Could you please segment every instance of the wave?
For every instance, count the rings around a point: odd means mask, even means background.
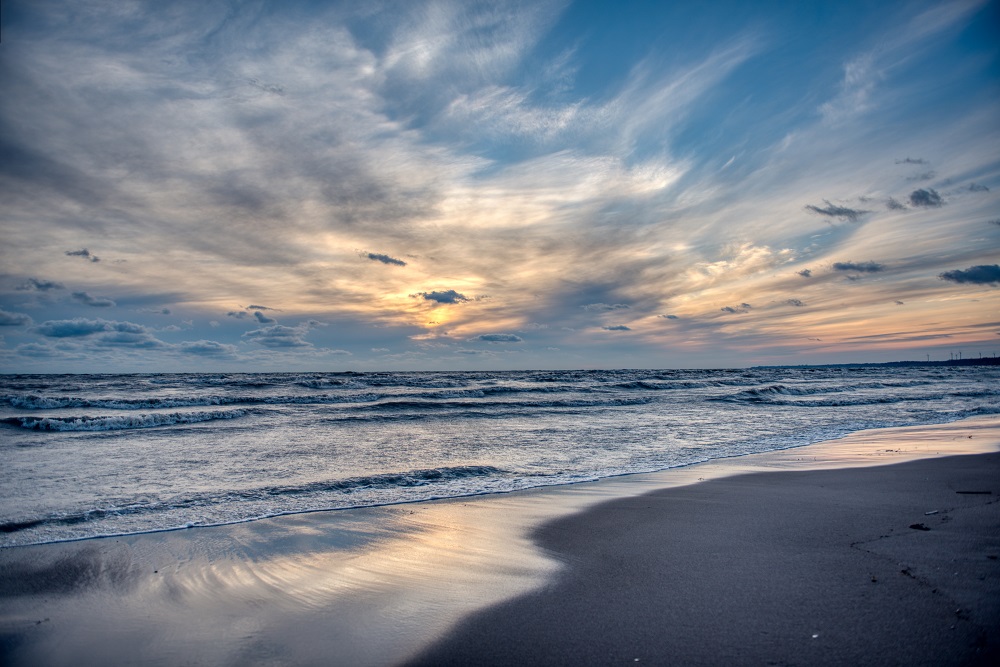
[[[715,400],[758,402],[774,403],[773,397],[780,396],[809,396],[822,394],[841,393],[877,389],[895,389],[925,386],[933,383],[923,381],[905,381],[901,382],[866,382],[835,386],[790,386],[782,384],[773,384],[747,389]],[[984,390],[988,393],[974,395],[989,395],[990,390]]]
[[[463,479],[487,477],[495,478],[508,473],[504,470],[496,467],[484,465],[479,466],[469,465],[411,470],[397,473],[387,473],[316,482],[294,486],[270,486],[253,489],[197,494],[158,501],[129,503],[124,505],[90,509],[82,512],[56,514],[43,517],[20,519],[0,523],[0,533],[11,533],[47,526],[71,526],[108,518],[172,510],[197,508],[239,502],[268,500],[276,497],[312,495],[328,492],[345,493],[370,489],[412,488]]]
[[[574,392],[579,393],[590,393],[590,388],[567,386],[527,387],[497,386],[474,388],[460,388],[398,394],[390,394],[374,392],[271,395],[235,394],[231,395],[217,394],[183,397],[159,397],[137,398],[109,397],[90,398],[78,396],[48,396],[40,394],[10,394],[0,397],[0,404],[4,403],[18,409],[32,410],[79,409],[141,410],[239,405],[287,405],[372,403],[395,396],[426,400],[473,399],[505,394]],[[349,388],[347,382],[339,388]]]
[[[181,424],[190,424],[208,421],[244,417],[253,411],[243,409],[197,412],[191,413],[157,413],[92,417],[88,416],[70,417],[19,417],[3,418],[0,422],[27,429],[45,431],[106,431],[148,428]]]
[[[384,394],[371,393],[338,395],[326,394],[263,396],[245,395],[208,395],[183,398],[111,398],[55,397],[30,394],[4,396],[0,401],[20,409],[55,409],[78,408],[130,410],[169,408],[224,406],[229,405],[263,405],[357,403],[378,401]]]
[[[509,411],[529,409],[611,407],[649,404],[653,399],[646,397],[616,397],[604,399],[572,399],[507,401],[501,400],[486,401],[430,400],[416,400],[407,398],[384,400],[376,403],[359,406],[354,409],[367,411],[421,409],[425,410],[478,408],[483,409],[496,409],[501,408]]]
[[[675,390],[705,388],[713,385],[707,382],[691,381],[666,381],[644,380],[635,380],[616,383],[610,386],[617,389],[638,390]]]

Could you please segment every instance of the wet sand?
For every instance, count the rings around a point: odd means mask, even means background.
[[[284,517],[245,524],[0,550],[0,663],[13,665],[182,664],[617,664],[984,664],[996,657],[1000,604],[1000,540],[1000,418],[988,417],[947,425],[862,432],[837,441],[779,452],[729,459],[670,471],[503,495]]]
[[[631,663],[697,665],[1000,665],[1000,453],[921,461],[867,469],[750,474],[613,501],[546,525],[536,533],[536,541],[568,567],[545,588],[472,616],[443,640],[408,665],[602,665]]]

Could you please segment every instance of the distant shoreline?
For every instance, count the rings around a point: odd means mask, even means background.
[[[752,368],[825,368],[848,367],[905,367],[962,366],[1000,366],[1000,357],[983,357],[968,359],[956,359],[937,361],[907,361],[836,363],[832,364],[801,364],[779,365],[759,365]]]

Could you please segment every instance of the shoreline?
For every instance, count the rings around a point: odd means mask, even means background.
[[[670,484],[676,483],[673,478],[678,471],[698,467],[707,467],[710,471],[715,463],[726,467],[728,461],[756,461],[758,457],[775,457],[782,460],[782,453],[817,447],[829,448],[832,443],[836,443],[862,433],[876,433],[901,429],[932,429],[958,423],[966,423],[994,419],[994,415],[978,415],[972,417],[958,418],[947,421],[905,426],[893,426],[864,429],[802,445],[793,445],[771,450],[722,456],[651,471],[639,472],[623,472],[595,478],[569,482],[559,482],[508,490],[475,492],[462,495],[445,496],[341,507],[320,507],[312,509],[286,511],[241,519],[210,523],[192,522],[188,524],[143,530],[64,538],[20,544],[0,545],[0,550],[81,542],[96,540],[128,538],[189,530],[220,528],[248,523],[321,513],[336,512],[346,512],[427,503],[458,501],[471,499],[500,497],[512,494],[528,493],[590,485],[632,480],[643,483],[649,478],[664,475],[664,482]],[[837,465],[852,465],[857,464],[840,455]],[[756,464],[751,463],[747,470],[755,469]]]
[[[215,664],[240,660],[300,664],[388,664],[409,659],[473,615],[552,585],[571,569],[565,560],[534,541],[547,524],[577,517],[606,501],[619,502],[659,490],[690,489],[699,481],[730,479],[747,473],[858,468],[960,454],[979,454],[1000,450],[1000,417],[989,416],[935,425],[858,432],[839,440],[696,464],[663,471],[527,490],[357,509],[312,512],[219,526],[0,549],[0,655],[7,664],[82,664],[126,661],[141,664]]]

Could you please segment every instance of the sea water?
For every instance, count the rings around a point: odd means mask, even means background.
[[[227,374],[0,375],[0,547],[226,523],[292,513],[501,492],[664,469],[712,459],[805,445],[867,428],[937,423],[1000,411],[1000,367],[827,367],[705,370]]]

